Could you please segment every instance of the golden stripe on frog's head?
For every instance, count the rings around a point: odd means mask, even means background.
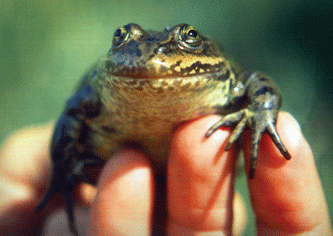
[[[163,32],[151,31],[146,31],[136,24],[128,24],[117,29],[114,34],[113,45],[107,56],[103,61],[104,70],[111,75],[119,77],[142,78],[149,78],[153,79],[164,78],[177,78],[185,76],[193,76],[214,73],[220,75],[229,73],[230,67],[226,59],[222,57],[217,46],[208,38],[202,35],[192,27],[186,24],[180,24],[170,29],[166,28]]]

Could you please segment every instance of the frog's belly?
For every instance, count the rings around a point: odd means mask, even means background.
[[[159,165],[165,164],[173,131],[180,123],[186,121],[217,112],[217,107],[221,107],[227,102],[229,91],[229,80],[223,81],[219,81],[211,78],[199,77],[194,78],[186,78],[170,80],[134,80],[120,83],[115,80],[109,80],[110,83],[106,84],[100,88],[101,98],[103,106],[101,114],[89,123],[89,127],[93,130],[90,136],[90,145],[94,153],[101,158],[107,160],[117,148],[121,147],[128,141],[135,141],[141,144],[144,149],[155,163]],[[138,83],[137,87],[132,83]]]
[[[110,114],[99,117],[96,121],[92,122],[90,126],[93,129],[89,135],[89,146],[94,154],[105,160],[109,159],[118,148],[126,147],[128,143],[134,142],[138,143],[144,152],[148,154],[149,158],[153,161],[155,165],[165,165],[172,136],[175,128],[184,121],[179,112],[182,108],[178,108],[176,112],[166,113],[163,116],[163,112],[147,115],[149,114],[136,113],[136,115],[124,114],[116,116]],[[206,112],[193,112],[189,118],[188,114],[185,120],[190,120],[209,114],[214,113],[214,109],[206,109]],[[165,109],[164,112],[170,112],[170,109]],[[112,119],[106,117],[113,117]]]
[[[135,132],[130,132],[126,134],[116,134],[115,132],[113,136],[106,136],[98,132],[92,131],[90,135],[90,141],[89,147],[91,147],[91,151],[96,155],[105,161],[113,157],[112,156],[118,149],[126,147],[133,147],[132,143],[134,142],[140,145],[135,145],[134,147],[146,153],[147,158],[149,158],[152,163],[156,172],[162,174],[165,172],[166,168],[167,159],[169,152],[169,148],[173,132],[175,126],[173,123],[164,121],[166,122],[154,122],[148,127],[134,127],[136,126],[132,124],[133,131],[141,130],[142,133]],[[145,132],[142,132],[143,128],[145,129]]]

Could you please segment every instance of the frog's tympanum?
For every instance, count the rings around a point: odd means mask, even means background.
[[[247,127],[251,132],[251,150],[248,177],[253,180],[255,173],[259,142],[263,134],[267,133],[285,158],[290,160],[290,156],[280,139],[275,129],[276,119],[281,103],[280,93],[271,79],[261,72],[244,72],[230,60],[225,53],[220,51],[215,43],[187,24],[180,24],[162,31],[146,31],[136,24],[129,24],[115,30],[111,50],[85,75],[73,96],[68,100],[66,108],[58,120],[54,133],[51,148],[53,167],[53,177],[47,194],[40,205],[39,210],[57,192],[63,193],[71,228],[75,234],[72,195],[74,188],[82,181],[96,185],[96,180],[86,173],[85,168],[89,166],[101,166],[117,149],[134,142],[148,154],[157,173],[164,173],[169,146],[173,131],[180,123],[210,114],[221,114],[221,119],[206,132],[207,139],[211,134],[222,126],[234,127],[224,149],[227,151],[239,140]]]

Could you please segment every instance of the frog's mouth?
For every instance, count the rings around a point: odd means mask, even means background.
[[[140,62],[126,61],[120,63],[118,62],[116,63],[108,59],[104,61],[104,71],[111,76],[121,78],[144,79],[171,79],[189,77],[187,78],[200,76],[209,77],[229,77],[230,73],[224,61],[221,60],[214,64],[206,63],[199,61],[194,62],[192,61],[185,61],[180,60],[173,63],[162,62],[158,60],[150,60],[146,62],[138,61]]]
[[[148,74],[150,75],[145,74],[137,75],[139,74],[135,74],[125,73],[127,74],[112,73],[106,72],[109,76],[110,77],[127,80],[125,79],[145,80],[169,79],[193,78],[214,78],[218,80],[224,80],[225,78],[229,78],[230,73],[227,71],[222,70],[215,72],[211,72],[195,73],[179,75],[157,74]]]

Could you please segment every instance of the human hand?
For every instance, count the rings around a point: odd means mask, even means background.
[[[234,150],[224,153],[223,146],[230,133],[230,129],[224,128],[219,130],[207,140],[203,135],[220,117],[212,115],[184,124],[176,130],[171,149],[168,168],[168,199],[167,197],[169,218],[167,229],[170,235],[212,235],[231,234],[233,211],[236,218],[235,229],[240,231],[243,212],[242,207],[232,209]],[[260,147],[258,165],[255,179],[249,181],[249,187],[253,209],[257,220],[257,230],[259,235],[283,234],[288,235],[305,234],[320,235],[332,235],[325,200],[310,148],[300,132],[298,125],[290,115],[280,112],[277,128],[279,135],[292,156],[291,161],[286,161],[281,155],[267,135],[263,136]],[[105,166],[100,177],[96,196],[94,197],[96,189],[86,184],[81,185],[77,194],[81,211],[76,212],[78,231],[84,233],[111,235],[121,234],[126,235],[142,235],[149,234],[154,194],[154,181],[150,164],[144,154],[131,150],[123,150],[115,155]],[[0,183],[1,194],[0,205],[0,231],[7,235],[34,235],[43,224],[43,215],[48,217],[44,235],[64,235],[67,229],[67,222],[52,222],[66,216],[57,210],[61,201],[55,198],[53,204],[40,214],[33,213],[46,188],[51,170],[49,165],[48,148],[52,131],[51,125],[36,129],[28,129],[16,135],[5,144],[0,155],[1,178]],[[90,212],[82,210],[90,205]],[[250,148],[245,146],[246,154]],[[88,225],[88,231],[82,230]]]

